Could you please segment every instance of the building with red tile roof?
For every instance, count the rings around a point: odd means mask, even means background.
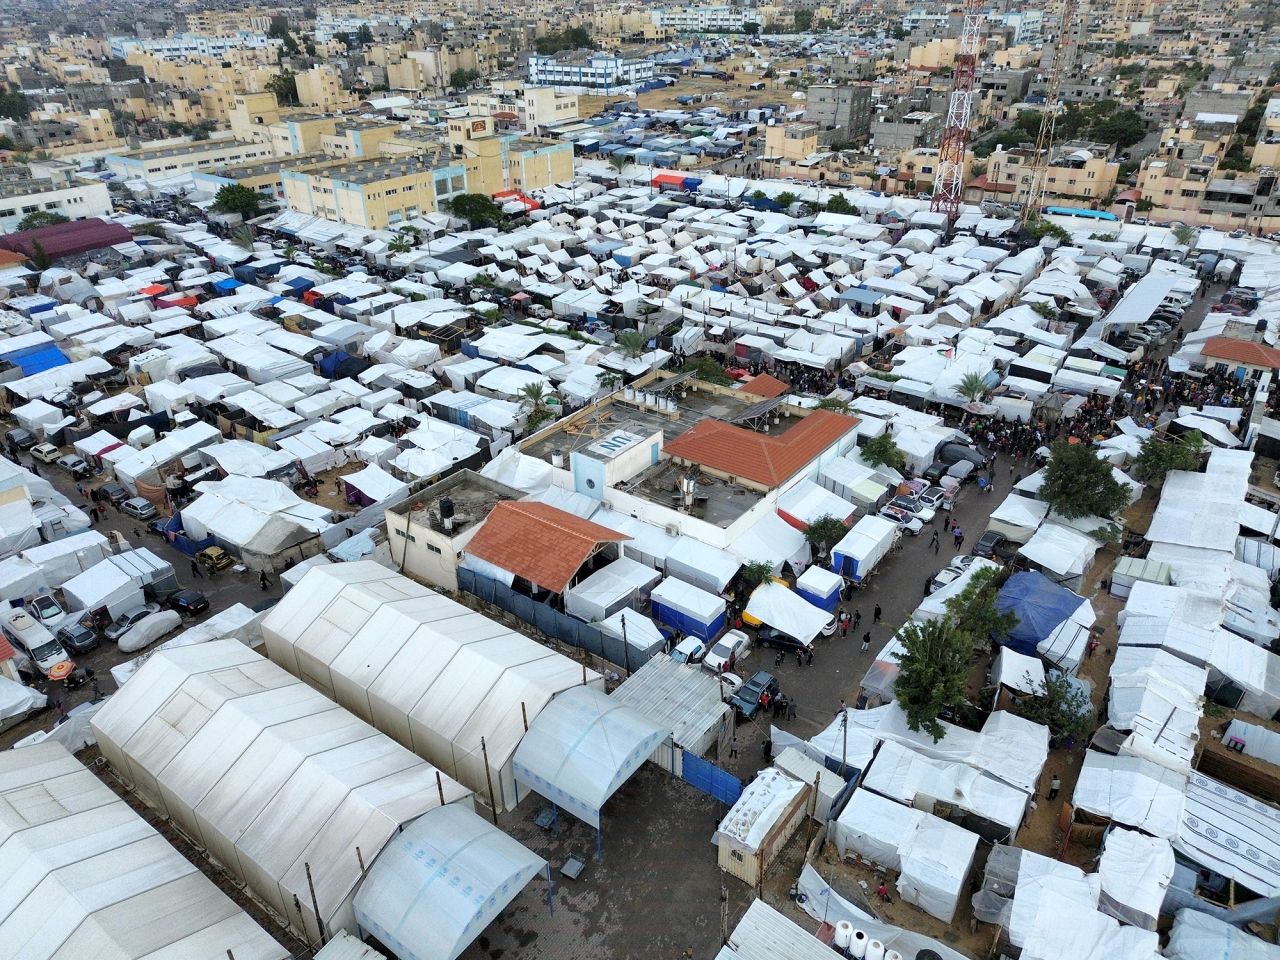
[[[710,473],[761,490],[773,490],[794,477],[827,450],[855,432],[859,419],[826,410],[814,410],[789,429],[778,435],[764,434],[719,420],[706,419],[665,444],[665,452],[679,462],[697,466]]]
[[[20,253],[27,257],[34,256],[37,246],[49,257],[55,260],[61,258],[94,251],[133,240],[131,232],[121,225],[96,218],[89,218],[35,228],[0,236],[0,248]]]
[[[788,393],[790,389],[788,384],[768,374],[761,374],[744,381],[740,388],[740,392],[746,393],[766,399],[771,399]]]
[[[563,593],[583,565],[607,544],[632,538],[544,503],[523,501],[502,501],[495,505],[485,522],[466,547],[467,554],[494,565],[553,593]]]
[[[1233,364],[1250,368],[1259,371],[1280,369],[1280,350],[1255,342],[1223,336],[1215,336],[1206,340],[1201,349],[1201,356],[1206,359],[1206,367],[1218,362],[1229,366]]]

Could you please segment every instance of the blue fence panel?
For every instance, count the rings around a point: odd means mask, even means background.
[[[711,796],[727,806],[732,806],[740,797],[743,787],[742,781],[713,763],[686,751],[682,760],[682,778],[696,789]]]

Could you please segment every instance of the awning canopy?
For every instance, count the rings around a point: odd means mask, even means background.
[[[595,689],[583,686],[569,689],[557,696],[532,722],[513,758],[516,781],[599,829],[601,808],[668,734],[653,721]]]
[[[545,864],[541,858],[460,803],[433,809],[417,819],[386,846],[364,879],[353,903],[357,922],[402,960],[455,960]]]

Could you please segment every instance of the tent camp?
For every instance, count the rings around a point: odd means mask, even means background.
[[[107,701],[90,722],[101,749],[117,775],[194,840],[306,940],[319,940],[320,928],[355,930],[352,899],[362,874],[360,856],[368,863],[401,828],[443,802],[470,801],[468,790],[236,640],[228,639],[154,653],[133,678]]]
[[[511,762],[527,721],[531,724],[556,693],[585,682],[602,687],[603,678],[566,657],[371,560],[316,566],[272,609],[262,623],[267,655],[275,662],[495,804],[499,810],[514,808],[517,798]]]
[[[579,685],[558,694],[531,723],[512,760],[516,781],[599,830],[601,808],[669,734],[659,724],[602,691]]]
[[[688,635],[706,639],[716,636],[725,627],[726,607],[724,599],[692,585],[676,577],[668,577],[651,590],[650,598],[653,616],[656,621]]]
[[[285,960],[290,954],[101,780],[55,740],[0,752],[0,860],[7,865],[0,879],[0,953],[16,960],[60,960],[67,957],[124,960],[234,956],[239,960]]]
[[[871,574],[879,560],[887,554],[899,536],[899,526],[879,516],[863,516],[832,550],[831,557],[832,570],[855,582],[861,582]]]
[[[661,574],[651,567],[628,557],[621,557],[595,572],[566,591],[564,597],[566,612],[588,622],[603,621],[627,607],[635,605],[636,598],[660,579]]]

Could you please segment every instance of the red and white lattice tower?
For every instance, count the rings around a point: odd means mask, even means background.
[[[972,96],[976,81],[977,65],[980,46],[984,3],[980,0],[966,0],[964,20],[959,50],[955,61],[953,89],[949,100],[946,124],[940,143],[940,155],[933,188],[931,210],[946,214],[948,225],[953,224],[959,214],[964,184],[965,159],[969,141]]]

